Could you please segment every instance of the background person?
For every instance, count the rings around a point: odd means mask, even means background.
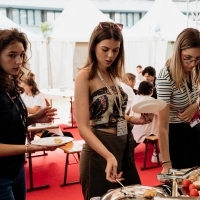
[[[197,103],[198,95],[198,87],[200,80],[200,33],[198,30],[191,28],[186,28],[178,36],[175,43],[172,57],[167,61],[164,68],[160,72],[157,78],[156,83],[158,98],[166,101],[167,105],[162,111],[159,111],[158,120],[159,118],[159,139],[162,161],[163,159],[163,168],[162,173],[168,173],[169,168],[174,168],[178,169],[189,168],[196,166],[200,166],[200,158],[199,160],[200,150],[199,146],[200,142],[200,125],[196,119],[198,118],[197,111],[199,111],[199,104]]]
[[[146,141],[145,140],[146,136],[153,135],[158,135],[158,118],[157,113],[154,113],[153,119],[151,123],[140,125],[134,125],[132,129],[132,133],[135,141],[136,142],[136,146],[141,143]],[[138,95],[135,96],[134,101],[131,106],[132,107],[137,103],[147,100],[150,100],[155,99],[151,97],[153,93],[154,87],[149,81],[142,81],[139,86],[138,91]],[[153,162],[157,162],[156,152],[154,148],[154,150],[151,160]],[[130,115],[132,115],[136,117],[141,115],[142,114],[134,113],[131,109]],[[160,159],[161,161],[161,158]]]
[[[31,152],[52,150],[56,147],[39,146],[28,144],[25,145],[25,140],[27,133],[27,126],[36,123],[43,123],[52,122],[56,109],[48,108],[44,108],[35,114],[28,117],[27,109],[20,96],[24,89],[19,84],[21,80],[20,78],[23,74],[22,69],[26,69],[27,58],[26,54],[28,43],[28,41],[25,34],[15,29],[10,30],[6,29],[0,31],[0,109],[0,173],[0,200],[26,200],[26,194],[25,171],[24,169],[25,153]]]
[[[154,68],[150,66],[147,67],[146,66],[142,72],[142,74],[145,80],[146,80],[153,84],[154,88],[152,96],[153,98],[157,99],[157,94],[155,86],[156,78],[156,72],[155,68]]]
[[[123,82],[132,88],[135,95],[137,94],[137,90],[135,89],[134,89],[136,82],[136,76],[134,74],[130,73],[127,73],[124,75]]]
[[[139,184],[140,180],[139,176],[137,172],[133,158],[133,138],[132,134],[127,134],[126,125],[126,119],[128,120],[130,116],[125,116],[125,111],[127,103],[127,95],[119,85],[119,79],[123,78],[124,64],[124,46],[122,33],[121,33],[123,25],[109,22],[100,22],[94,30],[90,38],[89,45],[89,53],[86,64],[77,74],[75,82],[75,105],[76,117],[80,134],[85,141],[81,154],[80,165],[80,171],[82,190],[85,200],[89,200],[91,197],[103,195],[110,189],[119,187],[115,179],[124,180],[124,185]],[[139,123],[144,123],[147,121],[151,120],[151,116],[143,117],[142,115],[137,121]]]
[[[27,108],[29,114],[34,114],[40,110],[42,108],[46,107],[46,103],[44,95],[40,92],[35,81],[35,77],[33,73],[29,73],[25,76],[24,76],[21,82],[21,86],[24,88],[24,92],[25,93],[21,94],[21,98],[22,98]]]
[[[143,81],[144,79],[142,73],[143,70],[141,65],[138,65],[136,68],[137,74],[138,72],[137,77],[137,81]]]

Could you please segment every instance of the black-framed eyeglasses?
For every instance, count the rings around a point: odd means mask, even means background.
[[[200,62],[200,57],[196,58],[197,59],[192,59],[192,57],[187,57],[190,55],[185,55],[181,53],[181,55],[183,62],[187,64],[192,64],[190,63],[195,62],[195,64],[199,64]]]
[[[106,22],[100,22],[99,24],[100,28],[104,30],[105,29],[111,29],[112,28],[116,30],[122,31],[123,27],[123,24],[118,23]]]

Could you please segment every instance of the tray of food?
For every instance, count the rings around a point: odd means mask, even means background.
[[[132,200],[130,199],[143,200],[152,199],[155,197],[169,197],[169,195],[163,191],[162,187],[154,187],[138,185],[130,185],[132,186],[128,186],[112,190],[111,190],[105,194],[99,199],[102,200]]]
[[[157,177],[160,181],[171,187],[172,191],[177,189],[177,193],[180,198],[181,196],[188,197],[199,197],[200,195],[200,167],[198,166],[188,169],[170,169],[169,174],[158,174]],[[178,186],[174,187],[174,183],[178,184],[176,185]]]

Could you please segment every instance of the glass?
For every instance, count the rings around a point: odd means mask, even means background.
[[[187,64],[191,64],[194,60],[195,64],[199,64],[200,62],[200,57],[195,59],[193,59],[193,57],[189,55],[187,55],[181,54],[183,62]]]
[[[102,29],[108,29],[113,28],[113,29],[122,31],[123,27],[123,24],[118,23],[106,22],[100,22],[99,25]]]
[[[19,9],[13,9],[12,14],[13,12],[13,21],[18,24],[20,24],[19,11]]]
[[[40,26],[40,25],[42,21],[42,14],[41,10],[35,10],[34,17],[35,24],[36,26]]]
[[[20,24],[23,25],[27,25],[27,17],[26,10],[20,10]]]
[[[33,10],[27,10],[28,21],[28,25],[34,25],[34,14]]]
[[[47,21],[49,22],[53,22],[55,20],[55,16],[54,11],[47,11]]]
[[[7,16],[7,12],[6,8],[0,8],[0,12],[4,15]]]

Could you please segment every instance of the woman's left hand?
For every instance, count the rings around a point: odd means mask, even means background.
[[[48,123],[53,122],[55,114],[56,115],[57,115],[56,110],[57,112],[57,109],[49,107],[44,107],[46,108],[43,108],[37,112],[34,116],[34,117],[36,121],[36,123]]]
[[[180,119],[185,122],[191,122],[191,121],[193,117],[197,111],[197,106],[196,104],[192,104],[186,108],[183,112],[179,112],[177,115],[179,118]]]

